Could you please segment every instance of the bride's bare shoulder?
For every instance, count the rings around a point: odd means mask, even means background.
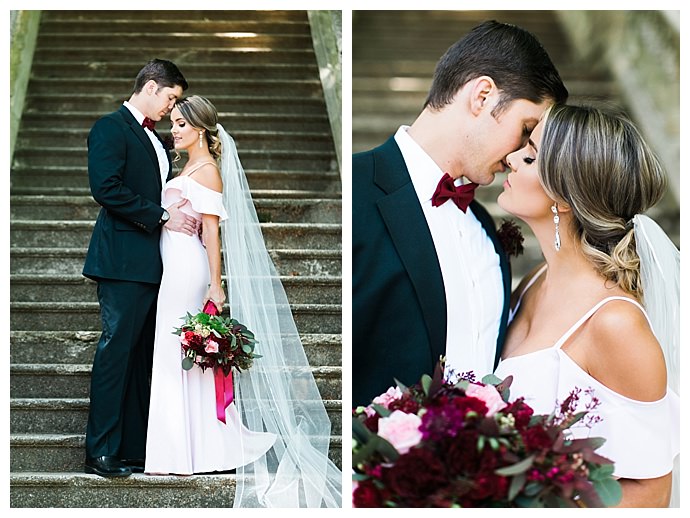
[[[655,401],[663,397],[666,391],[666,369],[662,350],[652,331],[645,315],[636,305],[624,300],[612,300],[605,304],[591,317],[588,327],[590,348],[588,347],[588,365],[594,377],[608,387],[624,396],[637,401]]]
[[[200,184],[208,188],[222,193],[222,187],[223,187],[219,169],[215,163],[208,162],[200,167],[196,172],[195,170],[194,179]]]

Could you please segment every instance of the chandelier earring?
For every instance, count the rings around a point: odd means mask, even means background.
[[[558,207],[556,202],[551,208],[551,210],[554,215],[553,220],[555,227],[555,239],[554,244],[556,251],[559,251],[561,247],[561,241],[559,231],[559,225],[560,219],[558,213]]]

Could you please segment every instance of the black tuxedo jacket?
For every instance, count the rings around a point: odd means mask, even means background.
[[[91,238],[82,275],[95,279],[109,279],[156,283],[161,283],[162,265],[159,248],[162,186],[159,162],[154,147],[145,131],[126,107],[122,105],[119,110],[100,118],[93,126],[88,137],[88,170],[91,193],[101,207]],[[168,180],[171,176],[172,165],[168,156]]]
[[[445,354],[446,344],[447,311],[444,284],[432,237],[403,157],[392,136],[385,144],[370,151],[353,155],[353,266],[353,406],[365,405],[395,383],[395,378],[406,385],[417,383],[424,373],[431,374],[440,357]],[[495,224],[486,210],[474,200],[470,207],[485,229],[499,255],[504,287],[504,304],[496,350],[496,361],[499,357],[506,331],[511,285],[509,262],[496,234]]]

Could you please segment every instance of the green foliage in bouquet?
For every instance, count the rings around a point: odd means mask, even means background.
[[[354,475],[353,506],[358,507],[604,507],[616,505],[622,496],[620,484],[613,476],[613,463],[595,452],[605,441],[601,438],[573,438],[572,430],[575,425],[590,427],[600,419],[591,413],[599,404],[591,392],[576,389],[549,415],[537,415],[521,398],[509,403],[509,388],[513,377],[502,380],[491,374],[478,383],[470,372],[453,384],[443,380],[443,365],[439,365],[433,378],[425,375],[418,384],[407,388],[401,384],[378,397],[368,406],[354,409],[352,460]],[[578,401],[585,398],[584,411],[577,411]]]
[[[208,368],[221,368],[226,376],[235,368],[241,371],[251,368],[254,359],[262,357],[255,353],[256,340],[253,332],[244,325],[232,318],[225,318],[218,314],[209,314],[203,311],[193,315],[188,313],[183,317],[184,323],[178,328],[174,329],[173,334],[179,335],[184,356],[182,362],[182,368],[189,371],[195,364],[204,370]]]

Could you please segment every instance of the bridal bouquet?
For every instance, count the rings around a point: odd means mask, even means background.
[[[201,312],[194,315],[188,313],[184,318],[184,323],[181,327],[174,329],[173,334],[179,335],[183,353],[182,367],[186,370],[190,369],[196,364],[203,370],[209,368],[220,369],[227,376],[233,367],[241,371],[251,368],[254,359],[261,356],[254,353],[256,341],[254,335],[246,326],[231,318],[223,318],[218,312],[215,306],[210,300]]]
[[[255,358],[262,357],[254,352],[256,341],[254,335],[246,326],[231,318],[222,318],[213,302],[208,301],[203,310],[195,315],[188,314],[183,318],[184,324],[172,332],[179,335],[183,354],[182,368],[189,371],[195,364],[204,371],[209,368],[213,369],[214,375],[217,419],[225,423],[226,408],[234,401],[232,369],[245,370],[251,367]]]
[[[471,373],[463,374],[456,384],[444,380],[442,365],[432,378],[424,375],[420,383],[409,388],[399,385],[378,397],[369,406],[356,408],[353,413],[353,507],[598,507],[615,505],[621,498],[620,484],[613,478],[613,463],[595,452],[605,441],[600,438],[572,439],[568,431],[576,424],[590,426],[598,419],[591,412],[599,404],[589,391],[576,390],[550,415],[537,415],[521,398],[512,403],[508,402],[511,377],[501,380],[491,374],[478,383]],[[585,411],[577,412],[578,400],[586,397]]]

